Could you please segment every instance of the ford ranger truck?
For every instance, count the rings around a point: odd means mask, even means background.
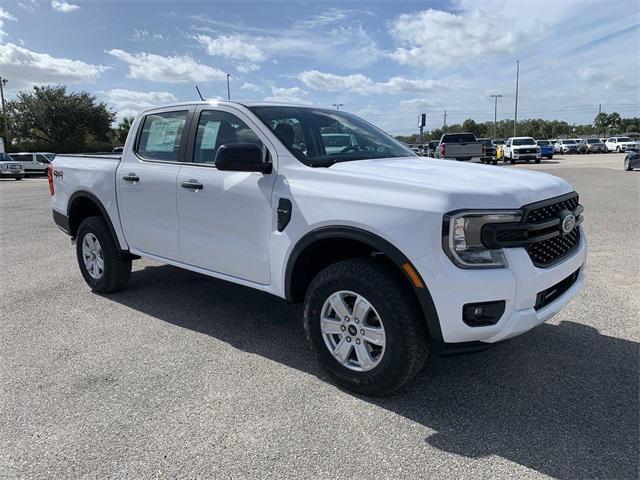
[[[357,392],[373,395],[389,394],[412,380],[427,362],[431,352],[459,352],[481,349],[528,331],[554,316],[572,299],[583,284],[587,246],[582,228],[583,208],[571,184],[560,178],[539,172],[512,170],[420,157],[388,135],[355,115],[342,111],[286,105],[218,101],[179,104],[145,111],[135,118],[121,155],[58,155],[48,171],[54,222],[73,239],[81,275],[92,290],[106,295],[128,284],[134,259],[143,257],[273,294],[290,302],[302,302],[305,333],[322,364],[339,384]],[[325,146],[323,133],[338,131],[352,135],[356,140],[338,151]]]

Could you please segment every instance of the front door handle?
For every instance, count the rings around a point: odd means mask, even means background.
[[[129,173],[125,175],[123,175],[122,179],[126,181],[133,182],[137,182],[139,181],[139,177],[134,173]]]
[[[195,190],[202,190],[204,185],[200,183],[196,180],[190,180],[185,182],[181,182],[181,186],[184,188]]]

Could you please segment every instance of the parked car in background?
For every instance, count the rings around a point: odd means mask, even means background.
[[[572,139],[558,139],[554,146],[555,153],[566,154],[575,154],[579,153],[578,145],[576,141]]]
[[[597,138],[589,138],[587,139],[581,139],[580,144],[586,152],[584,153],[606,153],[607,151],[606,145]]]
[[[540,151],[541,157],[544,157],[548,159],[552,159],[554,154],[554,147],[552,143],[548,140],[536,140],[537,145],[540,147]]]
[[[437,158],[448,159],[454,159],[460,161],[467,161],[473,158],[478,158],[482,157],[483,148],[481,143],[477,141],[476,136],[472,133],[452,133],[442,135],[437,152],[436,151]]]
[[[8,154],[4,153],[0,153],[0,177],[4,178],[8,177],[16,180],[20,180],[25,177],[23,165],[19,162],[13,160]]]
[[[301,106],[218,101],[185,103],[141,112],[132,124],[122,155],[57,156],[49,178],[54,223],[75,240],[76,258],[83,278],[92,290],[105,295],[126,286],[135,258],[144,257],[265,292],[302,305],[300,310],[306,336],[327,371],[340,385],[363,394],[388,395],[413,379],[428,361],[430,351],[468,351],[514,337],[544,323],[568,304],[584,283],[587,249],[578,194],[566,180],[545,173],[421,159],[390,136],[348,112]],[[349,132],[357,138],[358,148],[327,155],[322,128]],[[302,342],[302,328],[289,340]]]
[[[496,147],[491,139],[487,138],[481,138],[477,140],[482,144],[483,148],[483,154],[480,160],[483,163],[490,163],[496,166],[497,162],[497,156]]]
[[[628,152],[624,160],[624,171],[631,171],[636,168],[640,168],[640,151],[634,151],[632,152]]]
[[[537,145],[536,140],[531,137],[513,137],[508,139],[503,147],[505,160],[508,160],[511,164],[515,164],[519,160],[524,160],[529,163],[532,159],[536,163],[540,163],[541,159],[540,147]]]
[[[439,143],[439,140],[434,140],[430,142],[429,142],[426,147],[426,156],[434,158],[436,157],[436,151],[438,147]]]
[[[25,175],[34,174],[46,175],[48,167],[55,157],[55,153],[45,152],[19,152],[9,154],[13,160],[21,163],[24,169]]]
[[[322,140],[325,147],[325,151],[328,155],[356,150],[358,149],[358,143],[354,135],[339,133],[321,133]]]
[[[504,156],[504,144],[498,144],[496,148],[496,157],[497,161],[503,160],[502,161],[506,162],[506,160]]]
[[[610,152],[614,151],[620,153],[625,152],[629,150],[634,150],[638,149],[638,143],[629,137],[611,137],[607,139],[605,144],[608,151]]]

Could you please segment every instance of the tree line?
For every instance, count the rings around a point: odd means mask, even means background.
[[[113,127],[117,115],[104,102],[100,102],[92,95],[86,92],[67,92],[66,86],[35,86],[31,90],[20,92],[15,99],[6,103],[6,114],[2,120],[8,119],[9,139],[4,141],[7,151],[49,151],[57,153],[69,153],[110,151],[116,146],[123,146],[134,118],[125,118]],[[571,125],[564,121],[535,119],[518,121],[517,135],[538,138],[555,138],[582,135],[607,136],[631,131],[640,132],[640,117],[623,118],[617,112],[597,114],[592,124],[580,125]],[[426,133],[424,137],[425,142],[440,138],[444,132],[472,132],[478,137],[493,137],[494,122],[477,122],[467,118],[462,124],[455,124]],[[513,135],[513,120],[497,121],[495,138],[507,138]],[[418,133],[408,136],[397,136],[396,138],[407,143],[418,143],[419,137]],[[4,125],[0,122],[0,132],[4,132]]]
[[[612,113],[599,113],[595,118],[592,124],[574,125],[558,120],[527,119],[517,122],[517,135],[531,137],[538,139],[563,138],[588,135],[603,137],[621,134],[625,132],[640,132],[640,117],[622,118],[618,112]],[[505,139],[513,136],[513,120],[501,120],[496,122],[494,135],[494,122],[490,121],[484,122],[477,122],[471,119],[467,119],[461,124],[456,124],[433,130],[424,134],[424,141],[439,140],[443,133],[470,132],[475,134],[479,138],[500,138]],[[419,133],[407,136],[396,136],[395,138],[407,143],[419,143]]]
[[[67,92],[66,86],[34,86],[32,90],[20,92],[14,99],[7,102],[5,108],[6,115],[1,119],[8,122],[9,140],[5,139],[5,147],[7,151],[48,151],[56,153],[109,152],[116,146],[124,145],[133,118],[125,118],[113,127],[117,115],[104,103],[99,101],[92,95],[86,92]],[[2,122],[0,132],[5,132]]]

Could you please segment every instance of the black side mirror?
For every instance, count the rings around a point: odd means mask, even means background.
[[[255,144],[251,143],[231,143],[220,146],[216,154],[215,165],[218,170],[225,171],[258,172],[265,174],[271,173],[272,169],[272,163],[263,157],[263,150]]]

